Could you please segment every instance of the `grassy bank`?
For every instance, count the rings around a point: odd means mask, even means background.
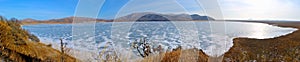
[[[74,62],[77,60],[69,55],[63,54],[59,51],[52,48],[51,47],[44,44],[40,43],[37,37],[22,29],[17,19],[15,19],[7,20],[2,17],[1,16],[0,23],[0,42],[0,59],[1,61],[16,62],[46,62],[44,61],[53,62],[58,62],[62,61],[69,62]]]
[[[291,62],[289,61],[295,62],[299,62],[300,60],[300,32],[299,30],[290,34],[283,36],[275,38],[269,39],[256,39],[242,38],[238,38],[234,39],[234,46],[226,53],[225,54],[224,60],[227,61],[251,61],[255,60],[259,62],[264,61],[262,62],[269,61],[280,61]],[[263,22],[261,23],[266,23],[283,27],[292,27],[300,29],[300,22]],[[229,60],[226,60],[227,59]]]

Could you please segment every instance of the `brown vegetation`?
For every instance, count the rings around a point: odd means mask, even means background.
[[[208,56],[205,54],[204,53],[202,50],[195,49],[181,50],[181,48],[176,48],[178,49],[175,49],[171,52],[166,52],[164,55],[163,60],[162,58],[161,62],[179,62],[177,61],[186,62],[207,62]]]
[[[150,46],[149,41],[146,40],[146,38],[142,38],[144,39],[140,39],[140,41],[136,41],[132,43],[132,47],[137,50],[140,56],[145,57],[149,56],[152,52],[151,53],[152,48]]]
[[[276,61],[295,62],[299,62],[300,60],[300,40],[299,35],[300,37],[300,31],[298,30],[293,33],[288,35],[275,38],[271,39],[261,39],[263,40],[256,39],[242,38],[238,38],[234,39],[234,45],[226,54],[225,52],[224,61],[256,61],[261,62],[272,61]],[[262,22],[280,26],[287,27],[292,27],[300,29],[300,22]]]
[[[45,45],[46,44],[39,43],[39,40],[37,40],[36,36],[33,35],[29,33],[25,30],[23,30],[16,19],[14,20],[10,20],[6,21],[6,19],[2,17],[0,17],[1,18],[0,23],[0,49],[0,57],[2,61],[6,61],[21,62],[30,62],[43,61],[58,62],[63,60],[60,59],[61,53],[61,52]],[[70,56],[66,55],[65,60],[63,61],[71,62],[77,61],[76,60],[76,59]]]

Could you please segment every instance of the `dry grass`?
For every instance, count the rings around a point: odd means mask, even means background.
[[[163,60],[162,58],[161,62],[173,62],[178,61],[181,53],[181,50],[177,50],[170,52],[166,52],[164,55]]]
[[[47,46],[47,45],[37,42],[31,41],[29,37],[30,37],[28,32],[22,29],[21,28],[19,24],[13,21],[0,21],[0,30],[1,28],[0,35],[0,39],[1,43],[0,44],[1,49],[0,50],[1,59],[5,59],[5,61],[10,61],[23,62],[42,61],[52,61],[57,62],[61,61],[60,56],[62,56],[60,51],[59,51]],[[65,55],[65,60],[63,61],[74,62],[77,60],[71,56]]]
[[[288,35],[275,38],[271,39],[261,39],[263,40],[256,39],[242,38],[238,38],[234,39],[234,45],[226,54],[225,52],[224,61],[242,61],[240,62],[249,61],[256,61],[260,62],[273,61],[280,62],[278,61],[293,62],[299,62],[300,60],[300,31],[297,31],[293,33]],[[263,22],[266,23],[286,27],[294,27],[300,29],[300,22]]]
[[[179,49],[175,49],[174,51],[162,53],[161,54],[153,55],[147,57],[142,60],[138,61],[139,62],[207,62],[208,56],[205,54],[204,53],[202,50],[193,49],[183,50]]]

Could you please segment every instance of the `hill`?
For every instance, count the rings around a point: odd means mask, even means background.
[[[114,19],[116,23],[117,22],[121,22],[136,21],[140,21],[138,22],[144,21],[142,22],[149,21],[171,21],[169,20],[176,21],[191,21],[208,20],[215,20],[214,18],[207,16],[201,16],[197,14],[190,15],[188,14],[163,14],[147,12],[143,12],[141,13],[135,13],[124,16]],[[96,19],[96,22],[113,22],[113,20],[98,19],[94,18],[82,17],[77,17],[71,16],[73,17],[68,17],[56,19],[42,20],[37,20],[29,18],[21,20],[21,23],[24,24],[64,24],[73,23],[74,19],[78,21],[87,21],[85,22],[91,21],[95,21]]]
[[[7,20],[1,17],[0,18],[0,57],[0,61],[11,62],[58,62],[62,61],[67,62],[72,62],[76,61],[76,59],[68,55],[64,54],[57,50],[51,47],[44,44],[40,43],[37,37],[22,29],[18,21],[18,20],[15,19]],[[64,60],[61,59],[62,55],[64,58]]]
[[[197,14],[190,15],[188,14],[163,14],[148,12],[143,12],[141,13],[134,13],[124,16],[118,18],[114,20],[117,20],[119,22],[136,21],[172,21],[170,20],[175,21],[192,21],[207,20],[216,20],[211,17],[207,16],[201,16]]]
[[[89,21],[104,22],[111,22],[112,20],[97,19],[93,18],[83,17],[75,17],[71,16],[73,17],[68,17],[57,19],[43,20],[37,20],[29,18],[21,20],[21,23],[24,24],[64,24],[73,23],[74,18],[76,20]]]

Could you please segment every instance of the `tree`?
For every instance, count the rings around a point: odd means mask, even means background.
[[[5,17],[1,16],[0,15],[0,20],[3,21],[7,21],[7,19]]]
[[[18,19],[16,18],[11,18],[10,21],[17,23],[19,23]]]
[[[3,18],[4,20],[3,16],[0,16],[0,21],[4,21]]]
[[[131,46],[135,49],[136,49],[140,56],[145,57],[149,56],[150,54],[154,52],[158,52],[161,53],[163,49],[162,50],[162,46],[160,45],[156,48],[151,48],[150,42],[147,40],[145,39],[147,38],[143,38],[138,41],[139,40],[137,40],[131,43]]]

